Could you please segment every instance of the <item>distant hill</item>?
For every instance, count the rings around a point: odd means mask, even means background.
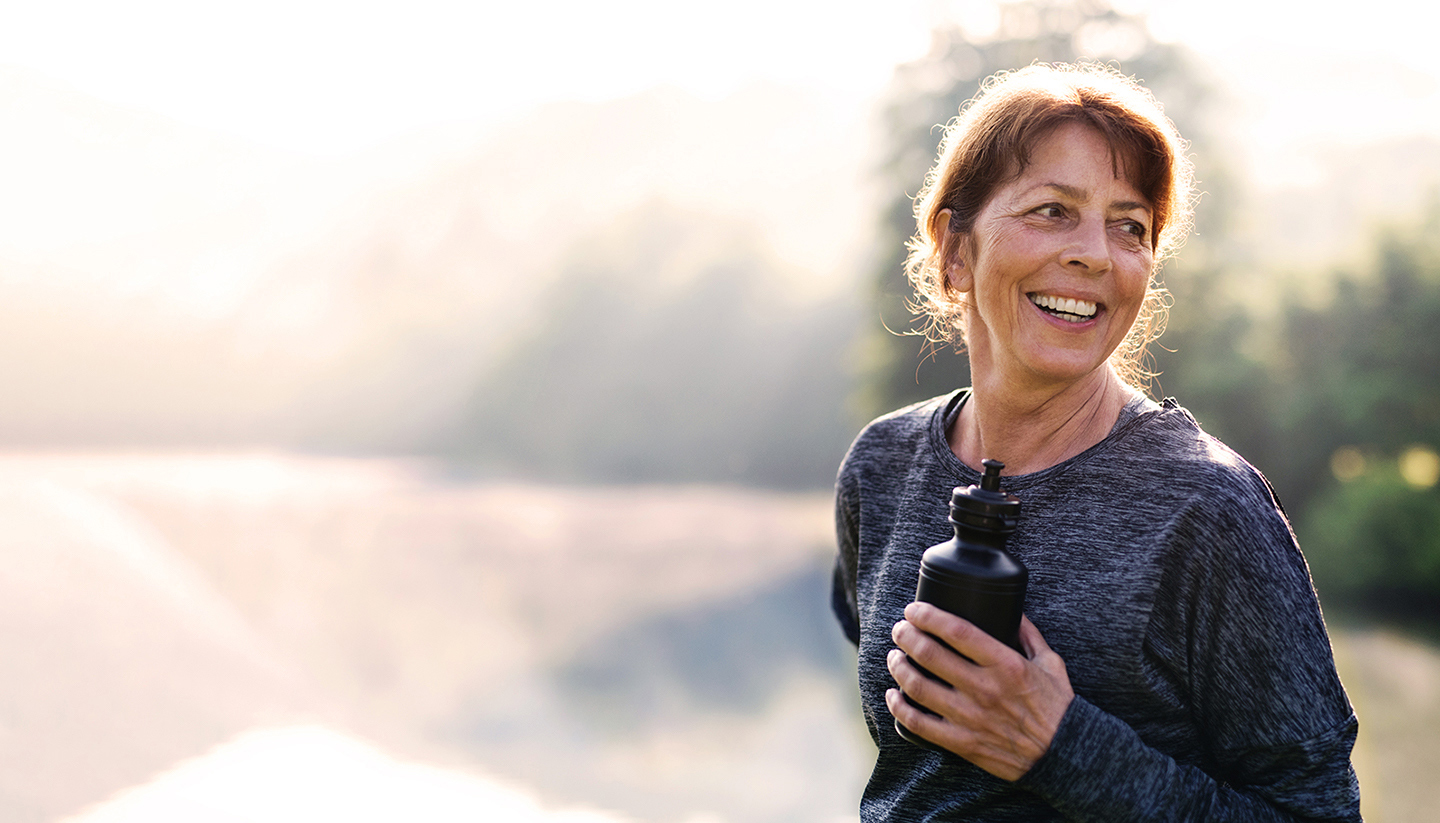
[[[19,70],[0,68],[0,106],[8,125],[0,140],[0,357],[0,446],[288,447],[335,452],[444,455],[483,470],[565,480],[693,480],[823,486],[858,421],[847,406],[851,383],[875,354],[856,342],[857,330],[874,326],[861,277],[873,260],[870,115],[782,88],[757,86],[715,101],[664,88],[601,104],[553,104],[503,126],[415,136],[346,162],[327,164],[235,142],[151,114],[115,107]],[[1252,200],[1233,231],[1250,234],[1245,266],[1301,269],[1346,253],[1376,215],[1405,214],[1440,173],[1440,152],[1432,141],[1416,140],[1333,153],[1321,166],[1316,189],[1273,192]]]
[[[479,374],[547,317],[562,260],[584,254],[577,246],[630,219],[637,210],[672,207],[707,216],[721,226],[749,226],[789,302],[828,298],[851,289],[866,245],[865,117],[783,89],[759,87],[714,102],[663,89],[607,104],[554,105],[485,135],[422,137],[331,167],[228,141],[142,112],[123,110],[13,70],[0,76],[0,102],[16,125],[0,143],[17,184],[0,192],[0,212],[25,216],[0,232],[0,274],[8,294],[0,315],[0,371],[10,401],[0,409],[0,441],[16,445],[275,444],[402,452],[423,445],[475,395]]]

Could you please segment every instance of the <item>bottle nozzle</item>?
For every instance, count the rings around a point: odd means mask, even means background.
[[[957,527],[977,528],[983,530],[996,530],[1007,535],[1016,528],[1021,510],[1020,501],[1013,495],[1007,494],[1000,488],[1001,480],[1000,475],[1005,466],[1004,462],[986,458],[983,462],[984,470],[979,485],[953,488],[950,506],[950,519]]]
[[[1000,473],[1003,469],[1005,464],[1001,461],[990,459],[983,460],[984,471],[980,485],[981,489],[990,492],[999,492],[1000,486]]]

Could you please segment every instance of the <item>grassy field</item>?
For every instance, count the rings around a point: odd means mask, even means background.
[[[1369,823],[1418,823],[1440,819],[1436,804],[1440,802],[1440,654],[1433,645],[1384,629],[1341,628],[1332,632],[1338,668],[1361,723],[1353,760],[1362,789],[1362,812]]]
[[[504,778],[555,804],[601,808],[628,820],[674,823],[834,823],[851,819],[873,753],[859,720],[849,652],[827,615],[825,586],[831,547],[830,503],[825,495],[786,495],[734,488],[592,488],[473,482],[407,463],[264,455],[0,457],[0,638],[7,663],[0,685],[0,819],[52,823],[253,729],[316,722],[372,742],[394,756]],[[1440,744],[1440,656],[1433,647],[1380,628],[1347,628],[1334,632],[1337,660],[1362,722],[1356,758],[1368,821],[1431,821]]]

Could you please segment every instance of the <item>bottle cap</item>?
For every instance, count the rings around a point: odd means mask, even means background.
[[[953,490],[950,508],[950,520],[957,525],[961,525],[1008,534],[1014,531],[1019,521],[1021,510],[1020,500],[1013,495],[1007,494],[1000,488],[1000,473],[1005,466],[1000,460],[986,459],[983,463],[985,469],[979,485],[957,487]]]

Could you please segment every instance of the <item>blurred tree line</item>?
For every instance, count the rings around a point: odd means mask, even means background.
[[[855,429],[845,403],[852,381],[844,356],[857,326],[853,296],[825,300],[787,292],[780,284],[793,281],[751,227],[712,214],[656,203],[620,218],[603,231],[576,244],[563,263],[557,284],[541,302],[542,319],[476,382],[478,386],[452,430],[438,433],[443,450],[507,475],[578,482],[722,482],[781,488],[815,488],[829,483]]]
[[[912,328],[903,265],[905,240],[914,232],[913,199],[937,153],[940,129],[991,73],[1035,63],[1088,60],[1113,63],[1150,87],[1190,143],[1202,189],[1194,236],[1161,274],[1173,298],[1168,330],[1152,353],[1156,395],[1175,395],[1210,430],[1269,475],[1291,516],[1325,601],[1401,618],[1440,622],[1440,460],[1440,274],[1440,197],[1417,224],[1387,231],[1363,270],[1310,273],[1283,293],[1278,306],[1261,307],[1256,283],[1286,274],[1256,270],[1244,246],[1228,238],[1239,190],[1215,127],[1220,96],[1185,50],[1153,39],[1143,20],[1097,1],[1077,3],[1030,0],[1002,6],[999,29],[980,39],[957,27],[936,31],[929,55],[899,69],[884,117],[890,143],[881,169],[885,190],[895,193],[885,210],[871,297],[880,320],[862,341],[860,403],[872,415],[969,384],[965,356],[925,346],[921,337],[896,333]]]

